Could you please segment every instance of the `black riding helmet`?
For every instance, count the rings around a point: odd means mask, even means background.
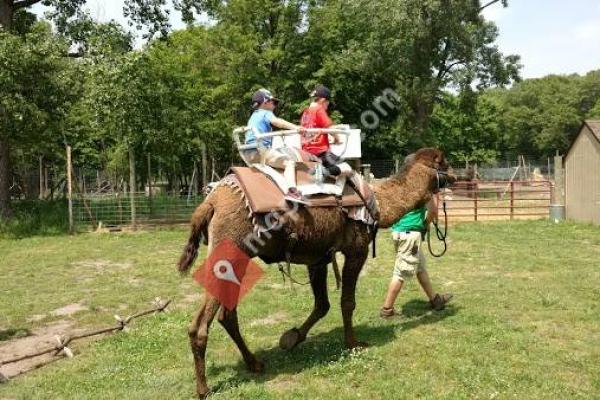
[[[253,93],[252,98],[252,109],[256,109],[265,103],[269,101],[273,101],[277,104],[279,104],[280,100],[273,96],[273,94],[267,89],[262,88]]]

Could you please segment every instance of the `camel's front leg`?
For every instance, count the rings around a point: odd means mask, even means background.
[[[315,301],[313,310],[307,319],[300,328],[294,328],[284,333],[280,339],[280,347],[285,350],[291,349],[305,340],[308,333],[313,326],[322,318],[326,315],[329,310],[330,306],[327,289],[327,264],[319,264],[308,266],[309,276],[312,289]]]
[[[353,324],[352,320],[353,316],[353,312],[356,306],[355,296],[357,280],[368,255],[366,254],[358,254],[346,255],[342,275],[342,283],[341,306],[344,327],[345,343],[348,348],[362,347],[366,347],[367,343],[357,341],[354,334]]]
[[[237,313],[236,309],[230,311],[223,308],[222,318],[219,318],[219,321],[239,348],[240,351],[249,371],[256,373],[260,373],[264,371],[264,364],[257,359],[254,354],[250,352],[240,332]]]
[[[197,393],[200,398],[206,398],[210,392],[206,381],[206,364],[205,359],[208,337],[209,328],[219,308],[220,304],[214,297],[207,292],[205,295],[204,303],[199,310],[193,320],[189,328],[188,332],[195,365],[196,382],[197,388]]]

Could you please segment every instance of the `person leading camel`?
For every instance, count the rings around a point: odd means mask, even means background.
[[[437,207],[436,198],[432,197],[425,207],[416,208],[406,214],[392,226],[392,236],[395,244],[396,256],[393,274],[383,306],[380,311],[380,317],[387,318],[398,315],[394,308],[394,304],[405,283],[406,279],[412,278],[416,274],[419,283],[429,300],[431,307],[437,311],[442,311],[453,296],[451,293],[440,294],[434,292],[426,267],[426,260],[421,248],[422,236],[432,222],[437,219]]]
[[[319,133],[315,135],[303,134],[302,141],[302,149],[321,159],[324,169],[325,175],[338,176],[343,174],[348,176],[353,174],[353,171],[348,164],[342,163],[342,159],[338,156],[330,151],[329,135],[326,133]],[[311,105],[303,111],[301,122],[302,127],[307,129],[322,128],[324,129],[333,127],[333,122],[328,115],[327,111],[331,103],[331,93],[329,89],[323,85],[317,85],[311,95]],[[334,144],[340,144],[340,139],[337,134],[333,134]]]
[[[276,117],[274,112],[279,100],[273,96],[271,92],[266,89],[260,89],[252,95],[252,106],[254,110],[247,124],[248,130],[245,136],[245,144],[253,144],[257,143],[257,149],[245,150],[245,155],[248,160],[253,163],[264,163],[275,168],[284,169],[286,200],[297,203],[308,204],[306,200],[296,188],[296,157],[292,150],[284,147],[277,149],[272,149],[273,137],[261,138],[259,144],[257,141],[256,134],[263,134],[272,132],[274,126],[281,129],[298,130],[302,128],[281,118]]]

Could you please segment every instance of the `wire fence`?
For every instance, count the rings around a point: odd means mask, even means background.
[[[127,171],[116,172],[108,169],[73,168],[72,178],[73,221],[78,230],[105,228],[114,229],[136,224],[151,225],[187,223],[192,212],[203,199],[207,186],[225,176],[231,167],[240,164],[229,160],[221,161],[206,157],[203,162],[192,163],[174,172],[154,163],[150,156],[138,163],[134,191],[130,188],[131,183]],[[453,171],[463,179],[480,182],[474,187],[457,187],[458,193],[471,200],[463,204],[456,200],[451,204],[453,215],[479,220],[481,214],[493,214],[485,208],[502,204],[483,204],[491,195],[494,187],[502,188],[502,182],[516,182],[508,193],[521,197],[521,182],[551,182],[554,170],[551,160],[527,161],[534,159],[521,156],[516,160],[494,162],[481,166],[475,164],[463,165]],[[41,162],[38,170],[14,174],[10,193],[16,201],[29,199],[65,199],[67,195],[67,181],[66,170],[63,166],[47,165]],[[398,172],[402,165],[402,159],[367,159],[352,163],[355,168],[365,176],[376,180],[387,178]],[[521,199],[515,198],[513,206],[521,204]],[[469,206],[473,199],[478,199],[476,205]],[[503,198],[507,193],[501,193]]]
[[[135,224],[148,225],[187,223],[196,206],[202,202],[203,196],[198,194],[184,195],[169,193],[151,196],[146,192],[125,193],[121,192],[114,193],[78,195],[73,201],[73,212],[75,224],[95,228],[103,227],[108,228],[132,225],[135,219]]]

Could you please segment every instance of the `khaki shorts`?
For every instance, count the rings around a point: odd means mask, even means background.
[[[403,281],[408,278],[414,277],[415,273],[426,272],[426,260],[421,248],[422,240],[421,233],[413,231],[411,232],[393,232],[392,235],[396,250],[396,258],[393,272],[393,276]]]
[[[275,168],[284,169],[289,161],[295,162],[299,161],[299,154],[292,149],[283,147],[282,148],[274,149],[270,148],[261,150],[264,155],[264,160],[266,164]],[[247,150],[245,155],[251,163],[261,163],[261,153],[257,150]]]

